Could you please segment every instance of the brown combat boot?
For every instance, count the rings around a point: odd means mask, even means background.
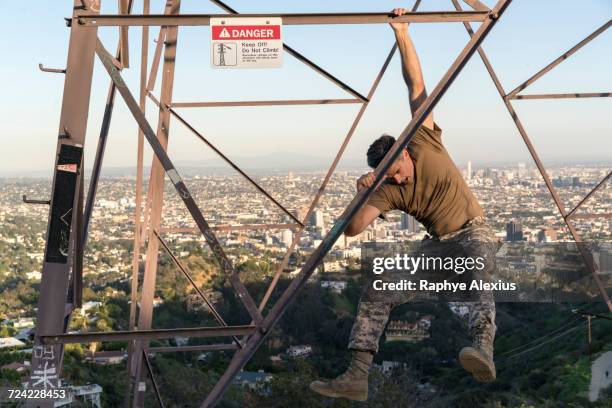
[[[466,347],[461,350],[459,354],[459,360],[461,365],[466,371],[470,372],[475,379],[480,382],[493,382],[496,378],[496,372],[495,365],[493,361],[493,343],[495,335],[495,325],[490,325],[474,335],[473,347]]]
[[[327,380],[315,381],[310,384],[310,389],[322,395],[335,398],[342,397],[352,400],[359,401],[366,401],[368,396],[368,374],[374,356],[373,352],[353,350],[351,362],[348,368],[344,373],[332,380]]]

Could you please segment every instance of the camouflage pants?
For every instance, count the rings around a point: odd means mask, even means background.
[[[485,260],[485,273],[492,274],[495,268],[494,255],[500,247],[485,217],[478,217],[468,222],[461,230],[434,238],[427,238],[420,244],[418,252],[431,256],[452,256],[449,252],[449,246],[460,248],[463,253],[473,257],[482,256]],[[391,312],[395,307],[410,301],[409,295],[405,295],[385,301],[371,301],[366,291],[371,290],[370,284],[361,297],[355,322],[352,328],[348,349],[377,352],[379,340],[384,331]],[[476,301],[464,302],[449,302],[449,305],[466,307],[468,311],[468,333],[472,336],[486,329],[491,330],[495,333],[495,306],[492,293],[488,291],[478,292]]]

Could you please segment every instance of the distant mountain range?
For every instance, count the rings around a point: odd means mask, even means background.
[[[243,169],[262,170],[305,171],[321,170],[329,168],[335,156],[335,152],[330,153],[329,157],[321,157],[291,152],[274,152],[269,154],[258,156],[247,156],[229,157],[233,162]],[[230,166],[220,159],[215,159],[206,161],[181,161],[177,162],[177,167],[188,168],[210,169],[214,168],[227,169],[231,170]],[[340,164],[342,168],[349,168],[353,169],[366,167],[365,157],[361,159],[347,157],[343,159]]]

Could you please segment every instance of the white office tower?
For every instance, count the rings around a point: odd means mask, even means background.
[[[319,228],[324,229],[324,215],[322,211],[321,210],[317,210],[312,213],[310,220],[310,225]]]
[[[291,245],[293,238],[293,233],[291,230],[287,229],[283,231],[281,236],[281,240],[285,246],[289,247]]]
[[[520,162],[519,164],[518,162],[518,173],[517,175],[519,180],[523,180],[526,176],[527,175],[526,170],[526,166],[524,162]]]

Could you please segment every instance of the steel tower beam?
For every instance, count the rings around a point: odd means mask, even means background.
[[[148,221],[148,233],[145,268],[142,286],[138,324],[139,329],[150,329],[152,324],[152,315],[159,251],[159,243],[152,231],[160,229],[163,200],[165,175],[163,167],[158,158],[154,156],[149,181],[149,188],[150,212]],[[161,99],[163,103],[170,103],[172,99],[176,54],[176,44],[178,36],[178,27],[167,27],[165,39],[164,60],[162,74]],[[129,363],[130,383],[132,387],[133,399],[133,408],[144,407],[144,399],[146,384],[142,380],[146,368],[141,351],[149,347],[148,341],[135,341]],[[170,114],[163,109],[159,109],[156,138],[163,149],[167,151],[170,121]],[[177,16],[180,11],[181,0],[173,0],[169,7],[168,14]]]
[[[490,15],[490,11],[473,11],[455,12],[449,11],[447,12],[422,12],[410,13],[400,16],[395,16],[387,12],[383,13],[332,13],[298,14],[240,14],[239,17],[250,17],[254,18],[269,17],[279,17],[283,19],[283,25],[365,24],[386,24],[394,22],[419,23],[441,23],[470,21],[471,22],[484,22]],[[141,26],[145,25],[174,27],[179,26],[209,26],[211,18],[236,18],[236,15],[228,14],[184,14],[175,16],[159,15],[100,15],[95,17],[89,16],[77,16],[73,17],[73,23],[89,27],[112,26]]]
[[[41,340],[43,336],[66,331],[73,305],[68,302],[70,279],[80,261],[75,260],[76,241],[82,234],[76,232],[77,226],[82,226],[83,147],[85,142],[97,32],[80,26],[71,26],[60,120],[53,180],[39,299],[29,387],[50,389],[59,387],[63,349],[62,345],[45,345]],[[87,2],[85,10],[81,9],[83,5],[80,0],[74,0],[73,4],[74,16],[78,13],[93,16],[99,13],[100,1]],[[47,407],[53,407],[53,401],[49,400],[36,405]]]

